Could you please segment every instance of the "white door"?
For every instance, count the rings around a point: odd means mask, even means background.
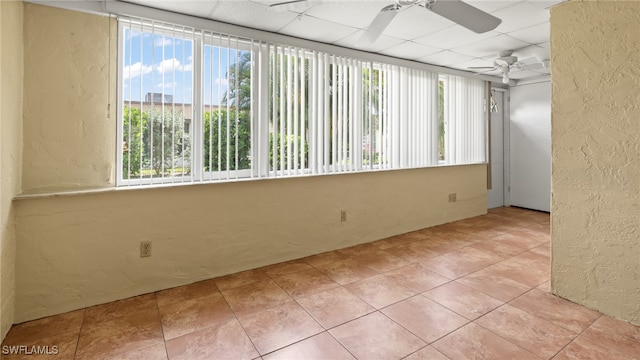
[[[493,89],[492,95],[496,103],[497,111],[491,113],[490,131],[491,141],[490,149],[491,159],[491,187],[487,193],[487,206],[489,209],[499,207],[506,205],[505,198],[505,160],[505,136],[505,111],[504,92]]]
[[[515,86],[510,88],[510,152],[511,156],[510,167],[510,183],[511,187],[510,198],[511,205],[549,212],[550,208],[551,173],[551,86],[550,81]]]

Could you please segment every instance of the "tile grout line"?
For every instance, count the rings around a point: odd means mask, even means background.
[[[86,312],[87,308],[85,307],[83,310],[83,312],[80,329],[78,333],[78,337],[76,343],[75,350],[74,348],[73,358],[74,360],[76,359],[79,346],[79,342],[81,334],[85,324],[85,320]]]

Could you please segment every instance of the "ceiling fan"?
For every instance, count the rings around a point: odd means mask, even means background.
[[[548,60],[543,60],[533,65],[529,65],[522,61],[519,61],[517,56],[514,56],[512,50],[507,50],[499,53],[498,58],[494,59],[493,66],[481,67],[469,67],[469,69],[477,72],[478,74],[491,72],[495,71],[499,71],[502,76],[502,82],[506,84],[509,83],[509,73],[512,71],[531,70],[545,68],[548,66]]]
[[[503,20],[459,0],[395,0],[395,3],[384,7],[373,20],[357,43],[357,45],[369,45],[375,42],[399,11],[412,6],[420,6],[458,24],[477,33],[483,33],[495,29]],[[278,9],[289,9],[297,4],[303,3],[309,0],[290,0],[272,4],[268,7]]]
[[[368,45],[373,43],[382,33],[396,15],[403,9],[413,6],[420,6],[464,27],[477,33],[483,33],[495,29],[503,20],[459,0],[396,0],[396,3],[384,7],[368,27],[363,35],[358,41],[357,45]]]

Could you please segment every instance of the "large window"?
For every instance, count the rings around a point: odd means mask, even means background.
[[[120,20],[119,123],[119,185],[136,185],[229,180],[409,168],[485,161],[485,137],[484,82],[422,70],[346,57],[313,50],[219,34],[168,24],[127,19]]]

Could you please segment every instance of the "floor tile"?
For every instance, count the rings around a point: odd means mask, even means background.
[[[186,301],[213,294],[219,293],[214,280],[206,280],[183,286],[181,286],[157,292],[156,296],[158,304],[160,307],[171,304]]]
[[[325,330],[299,305],[295,301],[291,301],[284,304],[251,314],[243,316],[239,316],[239,320],[245,329],[249,337],[261,355],[266,354],[289,345],[306,338],[317,334]]]
[[[428,245],[417,241],[408,241],[400,245],[390,248],[386,249],[387,252],[392,254],[403,259],[409,263],[414,263],[422,261],[426,259],[438,256],[442,254],[442,251],[437,251],[432,248]]]
[[[236,317],[221,294],[216,292],[214,294],[202,297],[168,305],[164,305],[159,307],[163,330],[165,340],[171,339],[220,322],[226,322]]]
[[[450,360],[448,358],[431,346],[427,346],[423,348],[403,359],[406,360]]]
[[[396,256],[386,250],[376,250],[368,251],[353,257],[353,259],[378,272],[384,272],[396,269],[408,265],[409,263],[406,259]]]
[[[6,336],[3,345],[14,345],[35,344],[41,339],[52,335],[67,332],[73,332],[77,335],[80,331],[85,311],[84,309],[74,311],[19,324],[13,326]]]
[[[546,293],[550,293],[550,282],[548,281],[535,288]]]
[[[79,329],[58,333],[53,333],[44,337],[19,339],[15,342],[7,337],[3,345],[2,352],[1,359],[12,360],[43,360],[47,359],[58,360],[73,360],[76,352],[79,334]],[[36,346],[44,352],[43,354],[34,354],[33,346]],[[26,346],[27,348],[20,349],[19,346]],[[5,350],[8,354],[4,354]]]
[[[500,256],[477,249],[467,247],[462,249],[456,250],[428,260],[422,263],[427,269],[447,277],[451,279],[455,279],[476,271],[502,260]]]
[[[346,349],[327,332],[324,332],[264,356],[263,360],[290,360],[294,359],[317,360],[356,360]]]
[[[311,295],[303,298],[298,298],[297,302],[309,312],[321,325],[327,329],[331,328],[372,312],[376,310],[365,302],[342,287],[338,287]]]
[[[340,285],[325,275],[315,268],[310,269],[288,274],[276,276],[273,277],[274,281],[286,292],[291,296],[295,298],[301,297],[333,288]]]
[[[547,242],[540,245],[538,246],[530,249],[530,251],[547,257],[550,257],[550,244],[551,243]]]
[[[450,279],[430,271],[420,264],[413,264],[385,273],[384,275],[400,284],[417,292],[422,292],[451,281]]]
[[[345,288],[369,304],[377,309],[381,308],[415,295],[417,292],[401,285],[392,279],[382,275],[378,275],[376,276],[345,285]]]
[[[588,329],[553,358],[555,360],[600,360],[604,359],[609,360],[636,360],[640,358],[640,350],[637,350],[635,354],[622,350],[625,345],[622,346],[614,341],[610,341],[600,336],[598,332]]]
[[[374,241],[370,243],[379,249],[383,250],[387,250],[391,248],[396,247],[403,244],[408,242],[407,239],[399,235],[400,236],[394,236],[375,241]]]
[[[241,272],[220,277],[213,279],[215,283],[219,290],[227,290],[271,279],[269,277],[263,268],[259,269],[248,270]]]
[[[289,295],[278,286],[272,279],[267,280],[222,291],[222,293],[232,310],[238,315],[259,311],[269,307],[279,305],[292,299]]]
[[[600,313],[569,301],[539,290],[534,289],[510,302],[510,305],[514,306],[529,313],[537,316],[576,333],[580,333],[600,317]]]
[[[377,275],[378,272],[352,259],[347,259],[349,260],[335,262],[318,266],[317,269],[339,284],[343,285]]]
[[[290,261],[279,263],[272,265],[266,266],[262,268],[269,276],[274,276],[287,274],[294,273],[299,271],[308,270],[313,267],[304,260],[293,260]]]
[[[115,356],[108,359],[109,360],[168,360],[167,351],[164,343],[154,345]]]
[[[371,243],[363,243],[360,244],[341,249],[337,250],[338,252],[351,259],[362,254],[371,251],[379,250],[376,246]]]
[[[376,312],[329,330],[330,333],[352,354],[358,359],[400,359],[412,353],[425,346],[425,343],[414,335],[379,312]]]
[[[452,311],[421,295],[419,295],[392,305],[382,310],[381,311],[390,318],[410,331],[426,342],[430,343],[444,336],[469,322],[468,320]]]
[[[466,286],[482,292],[502,301],[507,302],[530,290],[531,286],[526,285],[506,277],[502,276],[498,270],[492,271],[492,267],[489,267],[458,279],[456,281]]]
[[[503,238],[507,239],[512,240],[521,244],[525,245],[528,249],[533,248],[542,244],[549,241],[549,237],[544,234],[531,228],[518,227],[509,229],[508,234]]]
[[[434,233],[432,228],[427,228],[429,229],[424,229],[406,233],[398,235],[399,238],[406,241],[412,241],[416,240],[421,241],[431,239]]]
[[[90,307],[86,309],[83,322],[83,326],[88,326],[95,324],[100,324],[117,318],[143,314],[157,314],[158,307],[155,293],[151,293],[126,299]]]
[[[331,251],[323,253],[314,255],[304,258],[304,261],[315,267],[326,265],[336,262],[341,261],[348,260],[350,257],[338,251]]]
[[[552,357],[577,336],[577,334],[507,304],[495,310],[476,321],[477,324],[499,335],[534,354],[547,359]]]
[[[167,341],[166,344],[169,360],[184,360],[235,359],[241,360],[245,359],[247,360],[257,358],[259,355],[240,324],[235,318],[225,323],[222,323],[187,334]]]
[[[492,252],[504,258],[505,258],[517,255],[528,250],[527,246],[513,239],[508,239],[510,238],[502,236],[496,238],[491,241],[486,241],[475,243],[469,247],[474,248],[488,252]]]
[[[504,360],[508,359],[529,360],[540,360],[540,358],[503,338],[473,323],[470,323],[432,344],[432,346],[453,360],[466,360],[470,359],[485,360]]]
[[[499,263],[486,268],[488,270],[499,276],[505,277],[532,287],[536,287],[550,279],[550,265],[547,257],[547,261],[543,262],[522,257],[524,253],[523,254],[510,258]]]
[[[159,317],[156,310],[155,314],[148,311],[126,316],[119,316],[108,320],[100,321],[95,321],[83,324],[78,343],[76,359],[96,359],[109,357],[135,350],[162,343],[163,339],[162,331]]]
[[[604,347],[610,347],[614,348],[619,352],[625,355],[640,359],[640,326],[635,326],[629,323],[615,319],[607,315],[603,315],[595,321],[583,334],[588,336],[593,341],[600,344]]]
[[[465,317],[470,320],[474,320],[479,317],[504,304],[505,303],[478,291],[460,284],[454,281],[423,293],[423,295],[435,301],[453,311]]]

